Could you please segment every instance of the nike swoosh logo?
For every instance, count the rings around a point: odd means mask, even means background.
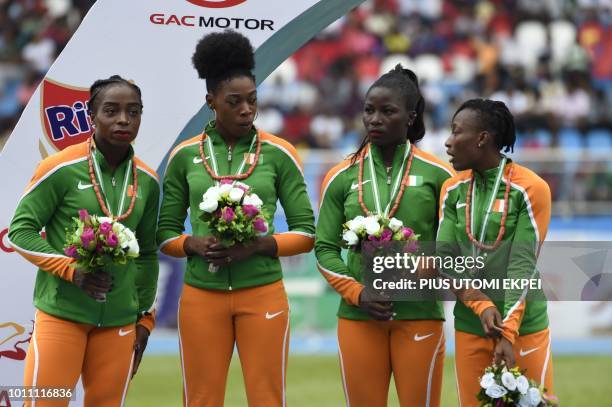
[[[417,334],[415,334],[414,339],[416,342],[421,341],[430,337],[433,336],[433,333],[427,334],[429,335],[419,336],[417,332]]]
[[[268,312],[266,312],[266,316],[265,314],[266,319],[272,319],[279,315],[283,313],[285,311],[279,311],[279,312],[271,314]]]
[[[196,155],[193,159],[193,163],[196,164],[202,163],[203,161],[201,157],[197,156]],[[204,158],[207,160],[210,158],[207,156]]]
[[[461,208],[466,206],[466,203],[457,203],[456,206],[456,208]]]
[[[120,337],[121,336],[122,337],[127,335],[133,331],[133,329],[131,330],[125,331],[124,332],[121,328],[118,333]]]
[[[521,348],[519,352],[519,353],[521,357],[523,357],[532,353],[539,349],[539,347],[537,347],[526,351],[523,351]]]
[[[351,186],[351,190],[357,189],[359,187],[359,183],[353,183]],[[371,181],[370,180],[366,180],[362,182],[362,185],[367,183]]]
[[[87,189],[93,187],[93,184],[83,184],[82,181],[79,181],[78,186],[77,186],[79,190],[82,190]]]

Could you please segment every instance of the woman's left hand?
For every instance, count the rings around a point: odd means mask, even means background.
[[[149,330],[143,326],[136,324],[136,336],[134,344],[134,359],[132,373],[132,378],[136,374],[148,342],[148,338],[150,334]]]
[[[270,256],[274,256],[276,253],[276,242],[274,238],[270,236],[261,237],[247,244],[239,243],[227,247],[221,243],[217,243],[210,245],[206,254],[205,258],[210,262],[216,266],[221,266],[229,264],[233,262],[244,260],[256,254],[261,254]]]

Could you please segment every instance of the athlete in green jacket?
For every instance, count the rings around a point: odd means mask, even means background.
[[[299,157],[291,144],[254,127],[253,123],[257,107],[253,50],[247,38],[234,31],[206,35],[198,44],[193,58],[194,66],[208,86],[207,102],[215,114],[216,120],[206,126],[204,133],[182,143],[171,154],[163,183],[164,195],[159,222],[158,241],[164,253],[178,257],[188,257],[185,283],[179,306],[179,330],[184,380],[185,405],[223,405],[227,371],[235,344],[239,350],[249,404],[255,406],[282,406],[285,399],[285,377],[289,332],[289,312],[279,257],[311,251],[314,240],[314,218],[307,193]],[[225,247],[214,238],[200,217],[202,212],[199,208],[203,195],[219,178],[239,180],[250,187],[262,199],[264,211],[273,216],[278,200],[283,207],[289,229],[286,233],[273,233],[273,229],[253,242]],[[193,235],[184,234],[184,222],[189,212]],[[219,268],[217,272],[208,271],[211,263]]]
[[[443,184],[440,201],[440,225],[437,237],[438,256],[481,256],[485,259],[483,268],[471,275],[469,271],[444,270],[449,274],[463,278],[500,279],[522,279],[537,278],[536,261],[540,246],[545,239],[550,219],[551,203],[550,189],[544,180],[528,169],[513,162],[501,154],[500,150],[511,151],[516,138],[512,114],[502,102],[478,99],[465,102],[453,116],[451,135],[446,143],[453,167],[461,172]],[[462,406],[476,406],[478,402],[475,396],[479,388],[478,380],[494,353],[498,363],[503,359],[510,367],[516,362],[523,369],[527,369],[527,375],[552,390],[552,364],[546,302],[541,300],[526,301],[527,291],[514,289],[497,295],[493,301],[464,303],[458,301],[455,306],[456,359],[459,393]],[[501,337],[495,341],[485,337],[479,315],[497,307],[503,318]]]
[[[9,238],[16,251],[38,267],[33,303],[37,310],[33,335],[26,359],[25,386],[74,388],[81,374],[85,390],[85,406],[121,405],[129,381],[137,368],[150,331],[153,327],[153,308],[158,271],[157,247],[155,237],[159,192],[157,174],[134,155],[131,143],[138,133],[142,109],[141,93],[137,86],[117,76],[98,81],[91,86],[89,107],[95,130],[93,141],[74,145],[43,160],[40,164],[19,203],[10,226]],[[130,213],[121,223],[135,232],[140,248],[140,256],[124,265],[107,265],[102,273],[87,273],[72,267],[73,260],[62,253],[67,231],[81,208],[99,216],[115,216]],[[105,200],[110,213],[103,213],[101,199]],[[106,302],[97,302],[101,294],[106,294]],[[100,184],[101,194],[96,193],[94,184]],[[137,184],[133,178],[133,168],[137,170]],[[46,238],[40,236],[44,227]]]
[[[439,405],[444,354],[443,311],[440,303],[433,301],[392,302],[375,300],[364,290],[362,257],[360,253],[349,251],[346,264],[341,257],[342,224],[360,215],[366,215],[359,201],[359,189],[363,194],[363,203],[369,212],[377,213],[388,205],[390,209],[398,203],[397,212],[393,215],[419,235],[422,241],[434,241],[438,224],[437,209],[440,187],[454,172],[446,164],[417,148],[414,144],[423,138],[425,131],[423,121],[424,102],[414,73],[398,65],[395,69],[379,78],[367,92],[363,116],[363,122],[368,135],[354,157],[341,163],[329,171],[323,182],[315,247],[319,270],[329,283],[342,297],[338,314],[339,319],[338,336],[341,364],[347,402],[350,406],[373,406],[386,405],[390,377],[393,372],[401,405]],[[393,188],[399,180],[406,180],[404,186]],[[368,170],[371,159],[374,172]],[[375,203],[377,190],[380,204]],[[364,181],[359,183],[360,170]],[[410,174],[404,179],[406,170]]]

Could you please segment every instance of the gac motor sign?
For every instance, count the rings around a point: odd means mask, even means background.
[[[209,17],[189,15],[182,16],[173,14],[155,13],[149,17],[151,23],[164,26],[172,25],[188,27],[218,28],[225,29],[229,28],[233,29],[264,30],[269,30],[274,31],[274,21],[263,19],[227,17]]]
[[[232,7],[240,4],[245,2],[247,0],[187,0],[188,2],[198,6],[212,8],[223,8]]]

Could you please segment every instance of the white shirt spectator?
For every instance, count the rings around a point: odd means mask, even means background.
[[[55,56],[55,44],[50,38],[38,38],[28,44],[23,48],[22,55],[25,61],[29,62],[39,73],[46,73],[53,61]]]
[[[315,116],[311,122],[310,129],[311,133],[319,147],[336,147],[339,143],[342,137],[344,129],[344,125],[342,120],[340,117],[328,114],[320,114]]]

